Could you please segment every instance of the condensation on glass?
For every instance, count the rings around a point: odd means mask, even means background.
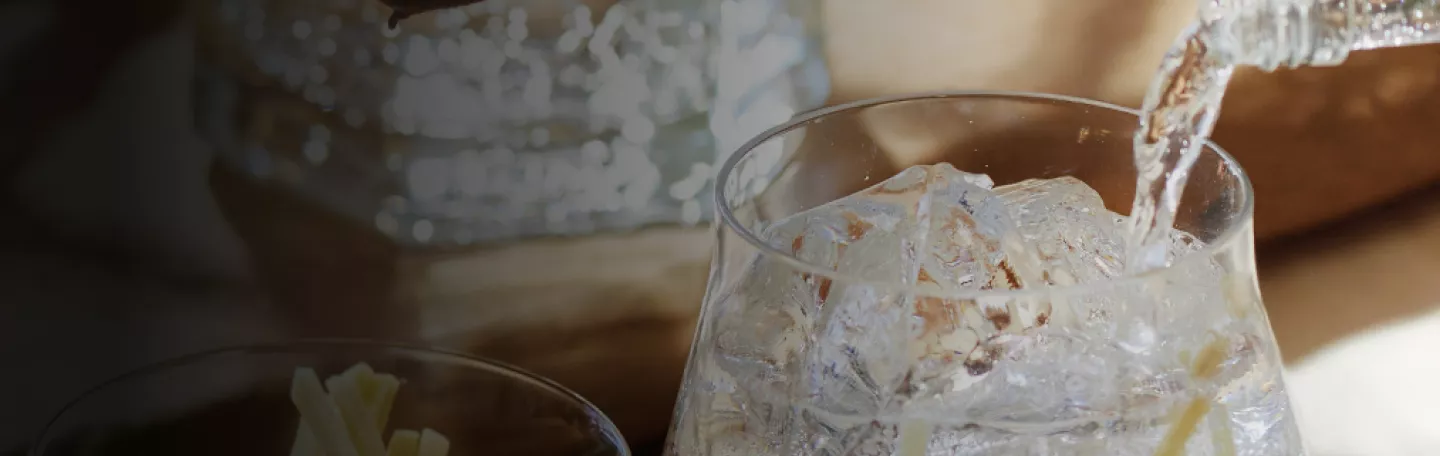
[[[326,208],[352,216],[406,244],[461,245],[543,235],[571,235],[663,224],[696,224],[710,219],[714,166],[749,137],[823,103],[829,90],[817,29],[819,2],[795,0],[622,0],[617,2],[566,0],[493,0],[411,17],[394,30],[384,27],[390,11],[376,0],[212,0],[202,12],[197,118],[202,134],[217,147],[223,161],[261,179],[283,184]]]

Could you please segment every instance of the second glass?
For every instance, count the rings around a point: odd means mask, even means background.
[[[628,456],[630,452],[622,436],[607,417],[585,399],[554,382],[493,361],[431,349],[362,341],[319,340],[216,350],[187,356],[146,367],[110,380],[80,396],[58,414],[37,439],[29,456],[207,455],[212,456],[247,455],[317,454],[319,450],[304,451],[296,444],[300,415],[293,402],[292,379],[298,367],[314,368],[323,378],[365,362],[377,372],[396,376],[401,382],[385,420],[393,430],[431,428],[448,436],[452,455],[503,454],[546,456]],[[381,428],[384,440],[394,435]]]
[[[1140,274],[1126,273],[1124,217],[1135,183],[1130,139],[1138,119],[1132,110],[1081,99],[1017,93],[955,93],[866,101],[809,113],[750,142],[730,159],[717,176],[718,236],[710,283],[666,449],[669,455],[1287,455],[1304,454],[1285,391],[1279,354],[1254,278],[1251,189],[1240,167],[1211,143],[1194,168],[1180,208],[1169,267]],[[893,156],[925,157],[932,166],[898,169]]]

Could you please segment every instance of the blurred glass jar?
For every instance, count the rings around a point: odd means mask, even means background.
[[[630,229],[655,224],[697,224],[710,219],[714,165],[752,136],[802,111],[822,105],[829,94],[829,76],[821,52],[818,0],[493,0],[412,16],[394,30],[385,27],[390,11],[377,0],[209,0],[201,13],[197,83],[197,128],[217,149],[221,161],[266,181],[279,183],[324,206],[372,225],[404,245],[453,246],[547,235],[569,235]]]

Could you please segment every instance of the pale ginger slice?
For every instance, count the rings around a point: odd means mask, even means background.
[[[393,399],[395,391],[389,383],[376,381],[374,371],[368,364],[360,363],[353,366],[340,375],[355,378],[360,387],[362,396],[364,400],[371,408],[376,417],[377,428],[383,430],[387,420],[389,411],[388,407]],[[289,456],[325,456],[325,452],[321,448],[308,424],[302,420],[298,425],[291,451]],[[379,403],[386,404],[384,409],[377,407]],[[394,376],[386,376],[393,380]],[[335,378],[333,376],[327,383]]]
[[[401,381],[393,375],[376,373],[368,364],[360,363],[335,376],[328,378],[321,387],[313,369],[306,368],[298,369],[291,392],[302,415],[290,456],[446,456],[450,445],[447,437],[432,429],[422,431],[396,430],[387,443],[383,438]],[[301,407],[301,398],[307,404]]]
[[[387,450],[387,456],[418,456],[421,434],[413,430],[396,430],[392,435],[389,442],[389,446]]]
[[[1179,456],[1184,454],[1184,448],[1212,407],[1210,398],[1197,397],[1176,412],[1171,420],[1173,424],[1155,454],[1157,456]],[[1227,353],[1227,340],[1223,337],[1217,337],[1199,351],[1191,361],[1190,372],[1193,378],[1199,380],[1207,380],[1218,374]]]
[[[319,447],[327,456],[362,456],[352,442],[341,410],[324,390],[315,371],[309,368],[297,368],[292,380],[291,397],[292,401],[300,412],[302,421],[309,429]]]
[[[376,420],[376,428],[383,432],[388,425],[389,418],[392,411],[395,398],[401,385],[400,381],[397,377],[387,374],[376,374],[369,376],[363,376],[357,379],[363,392],[369,390],[370,394],[363,399],[370,406]]]
[[[426,428],[421,433],[417,456],[447,456],[450,445],[448,438],[436,431]]]
[[[381,436],[380,430],[376,428],[377,419],[369,406],[364,401],[354,377],[341,375],[327,380],[325,385],[329,391],[329,395],[342,413],[345,423],[355,447],[360,456],[385,456],[385,446]]]

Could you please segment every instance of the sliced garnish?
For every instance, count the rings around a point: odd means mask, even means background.
[[[321,385],[318,375],[311,368],[298,368],[292,380],[291,399],[301,414],[302,421],[308,426],[320,447],[328,456],[361,456],[351,441],[341,410],[330,398]]]
[[[392,434],[387,452],[387,456],[418,456],[420,441],[420,433],[413,430],[397,430]]]
[[[448,438],[438,432],[428,428],[421,431],[417,456],[447,456],[450,445]]]
[[[416,456],[420,455],[445,456],[451,444],[444,435],[431,429],[420,431],[396,430],[387,443],[384,436],[399,388],[403,382],[394,375],[377,373],[368,365],[360,363],[339,374],[326,379],[322,386],[318,376],[312,368],[298,368],[292,382],[291,397],[301,414],[290,456]]]
[[[370,408],[362,398],[354,377],[342,375],[327,380],[325,385],[329,391],[329,395],[342,413],[347,430],[354,445],[360,456],[385,456],[385,446],[379,430],[376,427],[376,419]]]

